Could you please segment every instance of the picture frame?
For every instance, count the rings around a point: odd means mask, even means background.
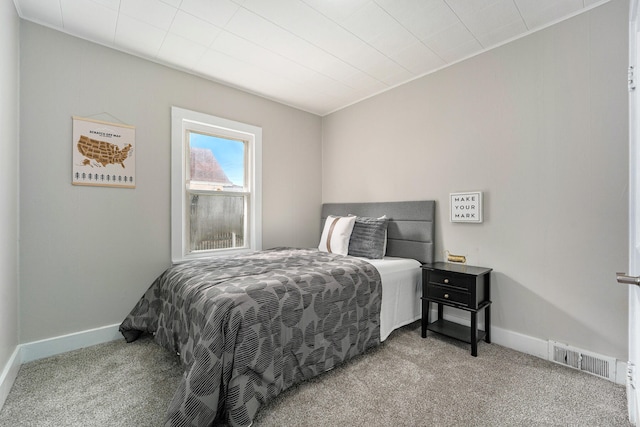
[[[482,204],[483,194],[479,191],[474,191],[472,192],[464,192],[450,193],[450,222],[475,223],[483,223],[483,213]]]
[[[135,188],[136,183],[135,168],[135,127],[128,125],[103,121],[87,118],[72,116],[72,185],[128,188]]]

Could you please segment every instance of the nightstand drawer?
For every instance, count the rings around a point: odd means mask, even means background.
[[[476,283],[476,278],[472,276],[454,274],[449,272],[441,271],[431,271],[429,276],[430,283],[449,286],[459,288],[467,291],[475,287]]]
[[[443,287],[432,284],[427,285],[427,297],[444,301],[448,303],[457,304],[465,306],[465,307],[469,305],[469,293],[457,291],[449,287]]]

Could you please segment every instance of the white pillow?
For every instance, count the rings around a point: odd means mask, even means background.
[[[318,248],[320,251],[339,254],[343,255],[347,255],[349,246],[349,242],[356,218],[355,216],[349,217],[342,217],[329,215],[326,220]]]

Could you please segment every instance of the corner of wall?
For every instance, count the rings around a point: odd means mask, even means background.
[[[0,374],[0,410],[1,410],[18,375],[21,365],[32,361],[91,346],[116,340],[122,337],[119,332],[119,324],[115,324],[102,327],[28,343],[18,345]]]
[[[21,347],[17,346],[0,375],[0,410],[1,410],[17,377],[22,362],[20,354]]]

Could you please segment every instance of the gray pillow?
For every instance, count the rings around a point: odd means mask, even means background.
[[[378,218],[360,217],[356,217],[355,222],[349,243],[348,254],[352,256],[363,257],[374,259],[380,259],[384,257],[385,253],[386,234],[388,218],[384,217]]]

